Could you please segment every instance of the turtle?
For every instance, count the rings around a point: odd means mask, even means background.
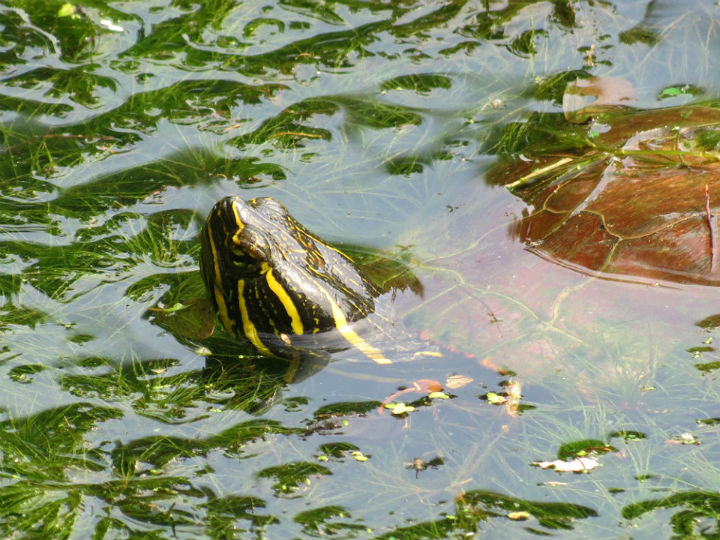
[[[396,354],[409,352],[412,359],[422,355],[438,356],[439,352],[432,346],[416,347],[403,328],[392,320],[392,310],[386,293],[397,286],[391,281],[381,286],[344,252],[328,243],[299,223],[282,203],[274,198],[262,197],[245,200],[238,196],[228,196],[217,202],[209,214],[201,235],[201,275],[210,299],[227,333],[236,338],[244,336],[261,354],[296,359],[318,358],[349,349],[357,352],[360,357],[382,365],[394,362],[385,355],[390,348]]]
[[[295,220],[281,202],[269,197],[244,200],[238,196],[222,198],[211,210],[201,236],[202,254],[201,274],[212,302],[226,331],[234,337],[244,336],[263,354],[293,355],[291,351],[319,350],[325,347],[338,348],[343,341],[356,348],[364,355],[380,364],[391,363],[379,349],[367,343],[352,326],[353,322],[366,321],[370,314],[376,315],[375,300],[380,291],[353,262],[347,255],[322,240]]]
[[[647,111],[626,111],[575,129],[582,136],[568,148],[527,148],[520,157],[502,161],[487,173],[487,182],[504,186],[523,205],[502,227],[475,231],[470,211],[465,216],[464,235],[439,255],[422,260],[424,298],[399,301],[407,322],[424,329],[421,342],[391,332],[400,326],[381,308],[383,292],[351,258],[298,223],[280,201],[269,198],[245,200],[238,196],[225,197],[212,208],[202,233],[201,273],[210,297],[224,327],[232,336],[245,337],[263,354],[293,356],[350,350],[381,365],[395,361],[382,345],[405,343],[411,357],[442,354],[426,343],[442,343],[480,357],[495,353],[495,365],[508,363],[500,351],[515,345],[513,371],[526,365],[517,343],[532,343],[550,357],[557,353],[557,342],[536,339],[539,333],[557,335],[572,343],[583,342],[578,326],[595,324],[596,315],[627,292],[613,298],[593,290],[592,281],[645,285],[637,295],[654,303],[668,300],[656,290],[689,285],[716,285],[720,283],[720,234],[716,216],[720,203],[720,110],[711,106],[688,106]],[[570,295],[590,294],[592,299],[575,302],[575,311],[558,313]],[[527,269],[543,260],[543,275]],[[546,261],[565,277],[556,281]],[[524,247],[521,251],[506,241],[508,236]],[[517,280],[523,273],[535,279]]]

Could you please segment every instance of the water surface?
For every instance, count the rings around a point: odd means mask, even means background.
[[[613,78],[633,90],[633,108],[647,109],[707,102],[718,95],[719,8],[714,1],[478,1],[194,2],[178,0],[118,2],[0,2],[0,516],[0,529],[19,538],[536,538],[715,538],[720,507],[717,433],[716,287],[605,279],[540,256],[511,232],[528,205],[491,179],[490,173],[531,146],[554,145],[577,126],[564,120],[562,103],[567,83],[592,76]],[[167,324],[156,309],[201,298],[198,233],[213,202],[228,194],[278,197],[308,228],[363,257],[380,255],[408,272],[394,298],[398,324],[444,348],[446,357],[378,366],[345,354],[286,385],[280,372],[217,329],[210,338],[194,313],[191,326]],[[427,378],[439,382],[448,398],[409,391],[396,399],[416,406],[405,417],[377,411],[381,401]],[[588,452],[601,466],[585,473],[560,473],[532,466],[535,461],[570,460]],[[493,402],[487,394],[512,394],[511,383],[521,388],[520,412]]]

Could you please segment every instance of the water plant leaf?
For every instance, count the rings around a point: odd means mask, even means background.
[[[60,17],[64,17],[73,15],[76,12],[77,8],[74,4],[69,3],[65,3],[58,9],[57,16]]]
[[[503,404],[507,402],[507,398],[494,392],[488,392],[485,396],[488,402],[489,403],[494,405]]]
[[[705,340],[714,335],[712,281],[686,287],[680,282],[610,284],[602,267],[568,263],[570,236],[527,244],[506,227],[558,201],[529,194],[544,186],[570,196],[562,181],[608,157],[614,160],[593,170],[614,180],[628,163],[646,179],[669,171],[681,183],[683,166],[712,175],[720,144],[716,115],[718,26],[711,2],[581,2],[529,0],[510,2],[319,2],[299,0],[254,3],[229,0],[146,2],[3,0],[0,8],[0,533],[7,538],[195,538],[199,539],[352,538],[404,539],[547,536],[592,538],[626,535],[629,518],[638,537],[713,535],[716,520],[711,445],[668,448],[663,435],[718,414],[712,379],[716,352]],[[354,256],[381,286],[390,309],[386,330],[402,328],[401,337],[381,344],[408,356],[382,370],[353,361],[348,351],[331,351],[331,361],[296,364],[259,356],[252,348],[203,322],[215,314],[192,301],[204,296],[198,273],[198,236],[211,204],[226,195],[278,197],[308,226]],[[609,422],[647,434],[641,442],[627,443],[611,478],[571,479],[573,502],[553,481],[535,485],[515,466],[565,433],[595,433]],[[562,104],[568,85],[609,69],[638,88],[635,114],[617,100],[589,124],[569,123]],[[386,396],[401,389],[407,407],[426,408],[409,422],[374,413]],[[490,391],[528,412],[527,398],[538,404],[521,422],[477,400],[476,396]],[[693,203],[711,231],[716,225],[714,184],[708,181],[709,211],[703,181]],[[567,450],[566,461],[600,452],[602,441]],[[466,389],[453,397],[452,372],[466,376]],[[449,456],[439,471],[431,471],[435,453]],[[514,193],[492,187],[524,179]],[[627,194],[644,204],[646,185]],[[617,215],[601,207],[609,231]],[[646,454],[664,474],[648,474]],[[634,500],[643,492],[662,494],[655,500]],[[478,489],[482,485],[502,486],[503,494]],[[373,458],[361,465],[350,452]]]
[[[397,403],[385,403],[384,407],[390,410],[393,415],[399,416],[404,415],[415,410],[415,407],[401,402]]]
[[[366,462],[369,458],[369,456],[365,455],[362,451],[358,450],[356,450],[351,452],[352,457],[357,461],[362,462]]]
[[[560,460],[532,462],[532,464],[543,469],[551,468],[559,472],[573,472],[577,473],[584,472],[588,472],[600,465],[600,463],[595,459],[591,457],[578,457],[570,461]]]
[[[669,444],[692,445],[700,445],[701,441],[696,438],[692,433],[688,432],[684,432],[669,439],[664,442]]]
[[[452,390],[460,388],[469,384],[473,382],[473,378],[462,375],[457,374],[448,376],[445,383],[445,387]]]

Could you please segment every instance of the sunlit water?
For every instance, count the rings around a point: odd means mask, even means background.
[[[712,99],[720,85],[717,57],[720,8],[710,1],[534,2],[244,2],[0,2],[0,299],[0,523],[4,536],[23,538],[535,538],[715,538],[720,504],[717,433],[716,288],[632,279],[609,281],[528,248],[510,233],[527,205],[504,188],[486,183],[486,173],[508,155],[545,140],[534,127],[551,119],[562,133],[562,98],[566,83],[588,75],[624,78],[635,93],[634,107],[650,109]],[[196,331],[203,317],[191,318],[193,328],[167,326],[153,309],[201,298],[198,233],[211,204],[226,194],[278,197],[302,223],[330,241],[397,261],[415,277],[392,301],[399,327],[420,344],[420,334],[445,355],[379,367],[347,353],[301,372],[292,384],[217,329],[211,339]],[[546,471],[531,464],[574,457],[579,449],[589,451],[601,466],[581,474]],[[403,416],[378,411],[381,402],[415,383],[422,389],[394,397],[416,408]],[[492,400],[514,388],[521,391],[519,412]],[[427,395],[422,380],[438,381],[445,395]]]

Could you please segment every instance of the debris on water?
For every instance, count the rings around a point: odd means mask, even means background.
[[[537,466],[543,469],[547,469],[551,468],[559,472],[574,472],[576,473],[587,472],[599,466],[599,462],[595,459],[591,457],[578,457],[569,461],[567,461],[558,459],[553,461],[547,461],[533,462],[532,465]]]

